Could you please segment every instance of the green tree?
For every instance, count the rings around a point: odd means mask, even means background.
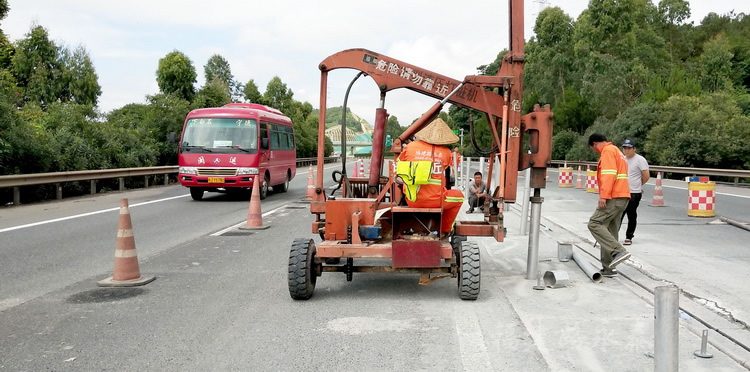
[[[710,92],[714,92],[731,88],[732,60],[733,57],[728,40],[723,35],[719,35],[705,44],[703,53],[700,58],[701,67],[701,77],[703,88]]]
[[[193,102],[193,107],[219,107],[231,102],[230,89],[224,81],[218,78],[215,78],[205,85],[196,95]]]
[[[40,26],[32,26],[31,30],[17,43],[12,63],[12,72],[19,85],[24,88],[24,102],[37,102],[43,108],[59,99],[62,95],[64,88],[63,71],[58,56],[59,49],[49,38],[47,30]]]
[[[239,91],[233,75],[232,75],[229,63],[225,58],[217,54],[211,56],[204,67],[204,74],[206,83],[206,87],[217,79],[226,90],[226,95],[230,97],[230,102],[235,93]],[[215,85],[216,88],[221,85]]]
[[[697,97],[672,96],[665,104],[658,124],[648,133],[646,147],[652,163],[669,166],[730,168],[735,169],[750,167],[750,145],[747,140],[750,136],[750,117],[742,114],[740,108],[729,93],[720,92]]]
[[[263,96],[260,92],[256,84],[252,78],[244,86],[243,91],[245,100],[252,103],[265,104]]]
[[[66,51],[62,56],[62,64],[64,68],[63,78],[70,101],[78,104],[95,106],[102,92],[98,80],[98,76],[88,53],[83,46],[79,46],[71,53]]]
[[[263,97],[267,105],[278,109],[286,114],[291,110],[294,102],[292,89],[287,88],[286,84],[282,82],[278,76],[274,76],[268,83]]]
[[[195,93],[194,85],[196,81],[197,74],[191,60],[184,53],[175,50],[159,60],[156,76],[157,82],[161,92],[165,94],[174,94],[183,99],[191,101]]]
[[[574,28],[574,21],[558,7],[551,7],[540,12],[534,27],[535,39],[529,42],[527,49],[528,60],[525,71],[525,84],[529,84],[527,91],[534,91],[539,102],[544,103],[555,103],[560,101],[571,81],[573,73],[573,52],[572,35]]]

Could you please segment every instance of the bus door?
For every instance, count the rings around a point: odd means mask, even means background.
[[[260,142],[259,165],[259,169],[262,173],[264,169],[268,169],[269,173],[271,172],[270,165],[270,157],[271,153],[270,148],[270,140],[268,136],[268,122],[261,122],[259,128],[260,126],[259,144]]]

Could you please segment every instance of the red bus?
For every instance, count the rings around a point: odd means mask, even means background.
[[[265,199],[270,185],[277,192],[286,192],[290,181],[296,175],[296,155],[294,133],[291,120],[278,110],[264,105],[244,103],[231,103],[221,107],[197,109],[190,112],[186,117],[181,136],[178,157],[179,171],[178,178],[183,186],[189,187],[193,200],[201,200],[205,191],[227,192],[251,188],[255,178],[262,177],[260,188],[260,198]]]

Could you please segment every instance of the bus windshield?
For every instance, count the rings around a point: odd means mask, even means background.
[[[255,119],[222,118],[194,118],[188,120],[186,124],[181,147],[183,152],[208,152],[231,153],[257,153],[258,146],[257,123]]]

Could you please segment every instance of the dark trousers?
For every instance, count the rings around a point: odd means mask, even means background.
[[[642,193],[631,193],[631,197],[629,202],[621,218],[621,223],[627,214],[628,222],[626,232],[626,239],[632,239],[637,225],[637,209],[642,197]]]
[[[485,197],[479,197],[479,199],[476,195],[472,194],[471,194],[468,199],[468,203],[470,207],[470,211],[477,207],[481,207],[484,205],[485,201]]]

